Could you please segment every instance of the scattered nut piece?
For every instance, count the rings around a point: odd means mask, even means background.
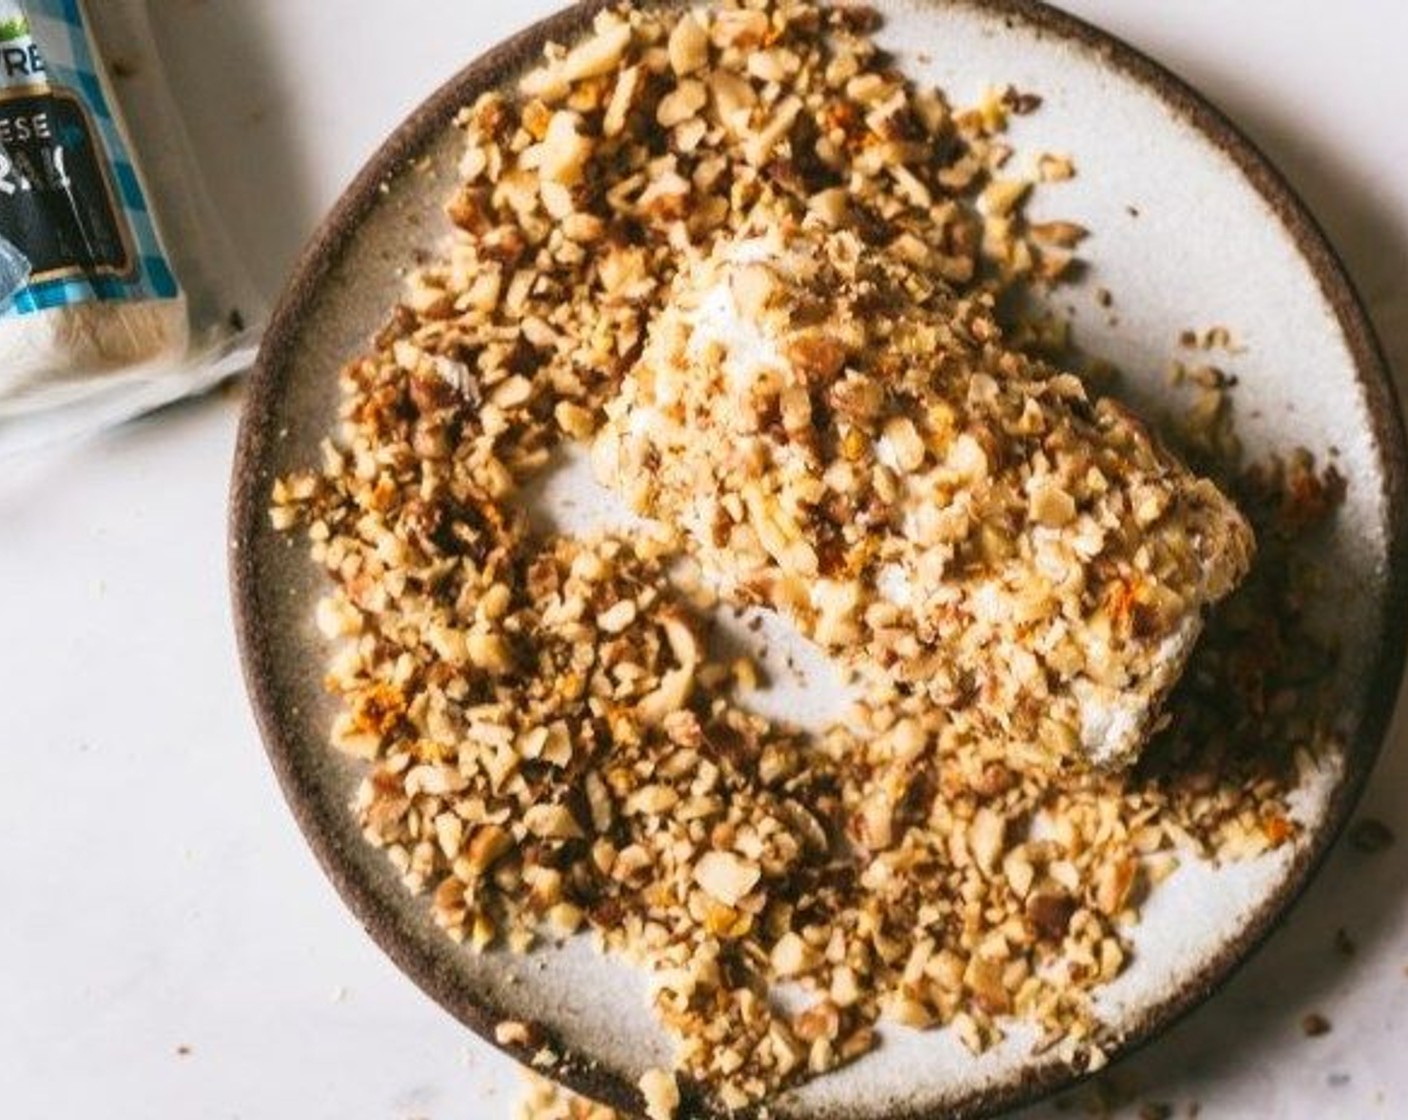
[[[688,11],[679,17],[670,35],[668,45],[670,64],[675,74],[682,77],[692,74],[707,64],[709,48],[708,33],[695,12]]]
[[[1037,166],[1040,179],[1045,182],[1054,182],[1068,180],[1074,177],[1075,169],[1071,160],[1065,156],[1048,153],[1044,153],[1038,157]]]
[[[756,886],[762,874],[758,867],[729,852],[709,851],[700,858],[694,869],[694,881],[713,897],[729,906],[737,906]]]
[[[537,1036],[530,1024],[516,1020],[502,1020],[495,1026],[495,1040],[502,1046],[514,1046],[529,1047],[535,1044]]]
[[[649,1120],[673,1120],[680,1105],[680,1095],[675,1076],[668,1071],[659,1069],[650,1069],[643,1074],[638,1083]]]

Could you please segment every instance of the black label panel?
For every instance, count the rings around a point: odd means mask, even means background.
[[[93,128],[79,100],[64,89],[0,95],[0,234],[20,249],[31,262],[32,282],[73,274],[124,275],[133,269],[132,251]]]

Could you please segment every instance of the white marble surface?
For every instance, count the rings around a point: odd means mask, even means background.
[[[507,1120],[518,1075],[399,976],[346,913],[299,838],[262,755],[239,681],[225,585],[223,516],[238,401],[227,395],[176,408],[78,449],[0,471],[0,1115],[55,1118],[265,1120]],[[168,60],[219,203],[264,288],[273,295],[297,246],[382,134],[456,65],[554,3],[471,0],[152,0]],[[1401,715],[1362,810],[1394,824],[1400,843],[1373,858],[1342,846],[1284,928],[1224,991],[1162,1040],[1113,1070],[1112,1081],[1130,1092],[1129,1117],[1145,1102],[1201,1103],[1204,1118],[1401,1117],[1408,1109],[1408,864],[1408,729]],[[1408,69],[1402,62],[1408,7],[1395,0],[1161,0],[1066,0],[1066,7],[1126,37],[1192,80],[1225,107],[1280,164],[1322,220],[1368,300],[1392,360],[1408,372]],[[1325,1013],[1335,1028],[1321,1039],[1304,1039],[1298,1021],[1310,1010]],[[1347,959],[1332,944],[1343,927],[1359,948]],[[1047,1104],[1022,1115],[1056,1115]]]

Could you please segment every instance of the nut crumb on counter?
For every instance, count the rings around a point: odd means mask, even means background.
[[[1352,849],[1365,854],[1378,854],[1393,846],[1397,838],[1391,828],[1383,822],[1374,818],[1362,818],[1351,827],[1348,838]]]

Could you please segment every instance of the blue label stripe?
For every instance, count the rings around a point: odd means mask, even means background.
[[[79,71],[76,76],[79,93],[95,119],[104,120],[108,119],[109,115],[101,84],[94,74]]]
[[[22,289],[13,297],[13,308],[16,313],[23,314],[69,306],[85,302],[132,299],[133,286],[131,282],[108,276],[94,276],[41,282]],[[163,260],[158,257],[143,261],[151,276],[142,299],[162,299],[173,298],[180,293],[173,276]]]
[[[128,210],[145,210],[145,200],[133,168],[125,162],[118,162],[113,165],[114,178],[123,206]]]
[[[158,256],[144,258],[144,266],[149,275],[155,295],[161,298],[173,298],[178,294],[179,288],[174,275],[163,257]]]

